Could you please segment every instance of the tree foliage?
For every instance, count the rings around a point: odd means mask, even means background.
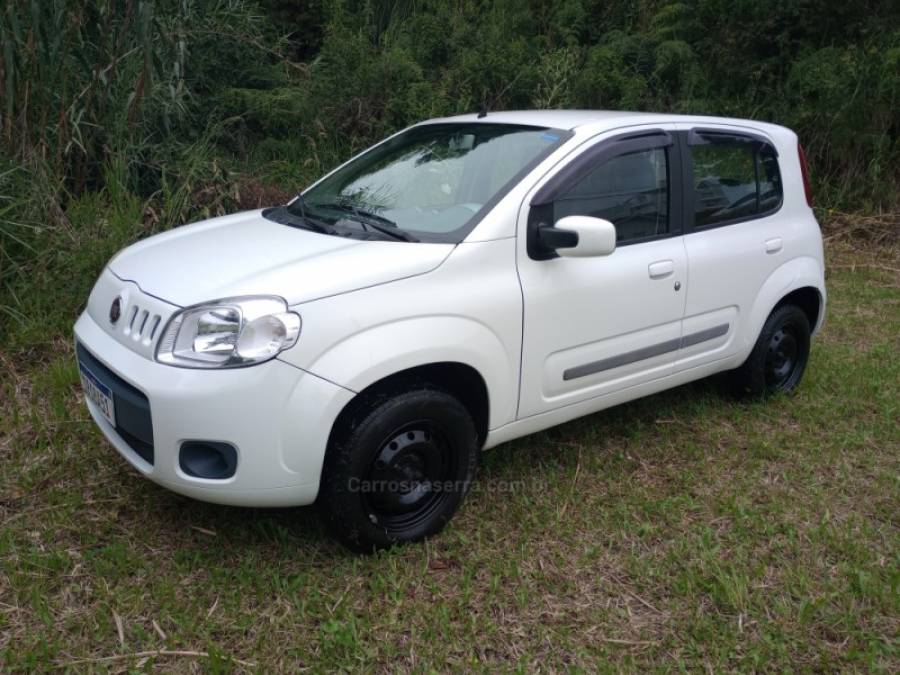
[[[640,0],[454,0],[158,0],[8,0],[1,14],[0,126],[5,154],[19,160],[37,157],[73,191],[102,187],[104,172],[116,153],[125,153],[133,188],[146,196],[159,187],[162,170],[178,175],[178,153],[223,119],[233,121],[216,146],[236,163],[283,159],[318,171],[354,150],[422,117],[501,108],[560,107],[650,110],[729,115],[775,121],[797,129],[810,154],[818,186],[829,203],[873,209],[896,204],[898,144],[897,94],[900,87],[900,8],[889,0],[851,3],[828,0]]]

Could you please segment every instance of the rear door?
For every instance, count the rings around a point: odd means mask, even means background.
[[[674,369],[678,371],[731,356],[757,337],[740,328],[765,280],[784,262],[781,220],[779,214],[783,196],[777,150],[766,136],[744,129],[679,125],[685,127],[678,135],[681,143],[686,192],[684,221],[685,227],[684,243],[688,262],[690,285],[687,289],[682,344]]]
[[[680,230],[682,207],[678,176],[680,164],[679,149],[666,127],[627,134],[605,134],[537,186],[521,209],[519,223],[518,266],[524,299],[524,335],[519,418],[542,413],[671,374],[680,343],[687,261]],[[606,257],[541,259],[528,249],[526,233],[541,222],[552,223],[572,214],[609,219],[617,228],[617,249]]]

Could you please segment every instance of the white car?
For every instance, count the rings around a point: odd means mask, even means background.
[[[134,468],[166,488],[203,501],[260,507],[317,504],[339,538],[354,549],[369,550],[434,535],[450,520],[472,481],[479,450],[618,404],[726,370],[747,393],[788,392],[798,385],[809,357],[810,337],[823,321],[826,295],[821,234],[813,213],[803,153],[792,130],[750,120],[602,111],[522,111],[467,115],[423,122],[388,138],[323,177],[287,205],[217,218],[150,237],[118,253],[103,271],[75,328],[77,358],[89,410],[102,432]]]

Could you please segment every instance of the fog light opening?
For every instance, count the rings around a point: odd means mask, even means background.
[[[190,441],[182,444],[179,457],[179,463],[183,472],[189,476],[197,478],[220,480],[230,478],[235,474],[237,462],[237,451],[232,445],[220,442],[200,441]]]

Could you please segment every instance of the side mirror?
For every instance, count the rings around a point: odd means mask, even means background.
[[[554,226],[546,225],[538,225],[538,238],[545,247],[555,250],[560,257],[593,257],[610,255],[616,248],[616,228],[609,220],[585,216],[567,216],[557,221]]]

